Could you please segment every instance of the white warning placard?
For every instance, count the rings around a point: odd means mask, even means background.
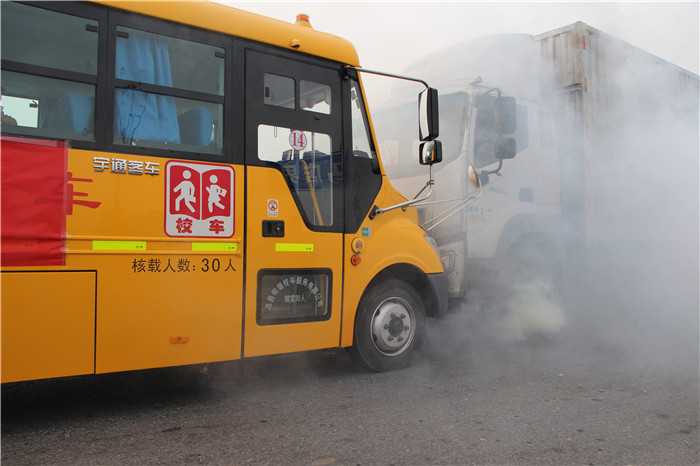
[[[231,237],[234,233],[234,170],[227,166],[191,162],[169,161],[166,165],[165,228],[167,236],[184,237]]]

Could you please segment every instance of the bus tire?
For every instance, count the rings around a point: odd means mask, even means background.
[[[400,279],[391,279],[380,283],[369,290],[360,302],[354,328],[354,344],[352,350],[354,356],[371,369],[378,372],[390,371],[407,367],[422,344],[424,335],[426,314],[422,300],[413,287]]]

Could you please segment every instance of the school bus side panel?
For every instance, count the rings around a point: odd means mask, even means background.
[[[24,272],[18,271],[1,273],[2,299],[2,383],[42,378],[88,374],[94,372],[95,286],[95,272]]]
[[[183,236],[172,237],[165,233],[166,190],[173,190],[173,181],[168,179],[167,159],[84,151],[70,151],[68,168],[74,193],[83,193],[73,199],[93,202],[88,205],[76,204],[67,219],[67,262],[70,269],[93,269],[97,271],[95,368],[97,373],[234,359],[240,358],[243,265],[242,261],[243,203],[243,171],[241,167],[228,167],[233,173],[233,236],[219,240],[215,236],[200,238]],[[115,159],[152,165],[150,174],[130,174],[111,170]],[[104,167],[94,161],[98,159],[110,159],[110,166]],[[201,164],[206,167],[218,168],[227,166],[213,164]]]

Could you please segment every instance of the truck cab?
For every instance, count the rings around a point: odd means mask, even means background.
[[[466,181],[469,165],[474,168],[480,185],[481,195],[475,202],[436,225],[431,231],[439,246],[443,264],[450,277],[450,298],[486,297],[499,292],[498,280],[508,255],[525,242],[547,242],[545,237],[557,231],[560,213],[559,166],[550,110],[540,103],[529,99],[508,96],[482,82],[470,84],[468,88],[441,93],[441,108],[444,162],[435,175],[437,198],[447,202],[468,196],[475,189]],[[437,216],[448,205],[434,204],[424,208],[423,217],[426,221]]]
[[[422,225],[437,242],[442,262],[449,279],[449,296],[455,305],[467,300],[509,295],[516,281],[523,280],[523,255],[546,257],[537,271],[538,277],[552,277],[557,263],[561,262],[558,242],[562,226],[560,190],[561,174],[552,112],[543,102],[540,90],[535,45],[531,35],[508,34],[491,36],[450,47],[427,56],[411,65],[405,72],[431,81],[439,89],[440,129],[444,161],[434,169],[434,199],[418,205]],[[415,196],[416,190],[429,175],[426,170],[421,171],[409,160],[402,160],[400,154],[414,152],[409,149],[416,141],[401,141],[403,129],[416,124],[410,121],[416,112],[410,111],[400,102],[408,99],[395,89],[385,108],[372,114],[387,173],[393,184],[408,198]]]

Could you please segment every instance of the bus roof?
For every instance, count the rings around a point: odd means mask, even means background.
[[[252,13],[209,1],[194,0],[182,1],[151,1],[95,0],[96,3],[172,21],[266,43],[287,49],[325,58],[353,66],[359,66],[359,59],[355,48],[349,41],[330,34]],[[294,40],[298,45],[297,47],[292,46]]]

